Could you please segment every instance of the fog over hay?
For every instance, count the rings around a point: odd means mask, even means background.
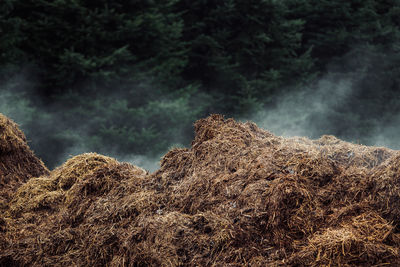
[[[330,125],[329,118],[335,111],[334,108],[344,104],[353,90],[352,85],[352,81],[348,79],[343,79],[333,82],[333,78],[327,77],[319,81],[316,89],[308,89],[290,94],[286,95],[284,94],[278,97],[277,103],[272,107],[257,113],[249,119],[255,122],[262,127],[276,134],[287,137],[296,136],[305,136],[314,138],[324,134],[329,134],[328,130],[336,132],[342,128],[341,124]]]
[[[242,121],[249,120],[253,121],[261,127],[270,131],[277,135],[288,137],[295,136],[305,136],[311,138],[318,138],[322,135],[327,134],[334,135],[353,143],[358,143],[373,146],[383,146],[395,149],[400,149],[399,138],[398,134],[399,130],[400,115],[388,102],[386,108],[378,105],[374,106],[358,97],[370,94],[375,85],[369,83],[369,75],[381,75],[384,71],[380,68],[383,60],[390,66],[390,55],[381,54],[369,55],[361,48],[351,52],[338,62],[333,62],[328,69],[327,73],[311,86],[288,94],[283,91],[271,106],[261,111],[242,117]],[[380,98],[379,90],[368,97],[372,98]],[[381,83],[385,84],[385,78],[383,74],[380,79]],[[374,114],[374,117],[368,118],[368,114]],[[398,101],[396,97],[393,101]]]

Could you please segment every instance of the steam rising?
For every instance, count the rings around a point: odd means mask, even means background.
[[[335,83],[331,82],[332,78],[327,77],[319,81],[316,88],[309,88],[296,92],[278,97],[277,102],[275,106],[257,113],[254,117],[250,118],[261,127],[279,135],[287,137],[294,136],[305,136],[314,138],[322,134],[334,134],[330,132],[326,132],[327,129],[332,130],[336,130],[329,127],[329,118],[335,114],[337,108],[345,103],[352,92],[352,88],[353,82],[349,79],[342,79]],[[334,127],[340,127],[339,124]]]
[[[244,120],[252,120],[261,127],[279,135],[287,137],[292,136],[304,136],[315,139],[323,135],[333,135],[350,142],[376,146],[383,146],[395,149],[400,149],[399,136],[400,115],[398,109],[398,98],[388,97],[383,98],[380,89],[385,87],[390,79],[386,72],[394,63],[390,60],[390,56],[382,52],[368,53],[363,47],[351,52],[340,60],[330,65],[328,72],[312,85],[304,87],[297,91],[289,90],[289,93],[284,92],[276,98],[274,105],[256,113],[243,117]]]

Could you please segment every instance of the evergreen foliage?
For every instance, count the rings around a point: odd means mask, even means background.
[[[129,1],[87,0],[3,0],[0,4],[0,71],[2,104],[0,112],[7,112],[19,120],[28,136],[34,136],[32,146],[50,166],[56,165],[64,153],[73,152],[74,146],[104,153],[156,155],[166,150],[171,143],[186,143],[190,140],[191,123],[198,118],[212,112],[220,112],[230,116],[242,117],[275,105],[279,96],[319,86],[317,80],[328,73],[332,76],[350,79],[355,88],[342,105],[333,108],[329,119],[335,123],[321,124],[321,131],[350,139],[362,139],[366,132],[372,134],[378,121],[394,121],[400,109],[397,91],[399,86],[400,36],[400,0],[334,0],[197,0],[133,0]],[[51,125],[39,121],[52,121]],[[325,90],[336,90],[334,86]]]

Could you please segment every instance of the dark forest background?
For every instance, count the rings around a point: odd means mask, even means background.
[[[399,81],[400,77],[400,1],[390,0],[146,0],[1,0],[0,7],[0,111],[14,119],[25,132],[33,149],[50,167],[62,163],[69,154],[94,151],[122,159],[137,155],[147,158],[157,158],[172,146],[187,146],[192,138],[194,121],[211,113],[221,113],[229,117],[258,120],[263,127],[280,132],[277,126],[287,127],[297,123],[293,116],[307,116],[304,133],[314,138],[322,134],[332,134],[349,141],[373,145],[377,142],[376,136],[387,145],[398,149],[400,117]],[[289,116],[282,115],[282,103],[286,103],[285,109],[297,111]],[[316,110],[294,109],[302,103]],[[288,96],[295,96],[295,101],[288,101]]]

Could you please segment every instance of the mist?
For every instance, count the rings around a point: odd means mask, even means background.
[[[188,147],[193,137],[193,122],[207,114],[195,109],[195,105],[201,107],[211,103],[211,96],[204,93],[198,94],[190,88],[183,90],[180,95],[161,93],[154,84],[146,83],[140,85],[134,84],[114,85],[114,90],[100,90],[103,94],[93,94],[81,101],[82,95],[67,94],[51,103],[45,101],[35,93],[31,75],[25,72],[14,76],[1,84],[0,93],[0,111],[18,123],[26,135],[30,146],[49,168],[55,168],[73,156],[88,152],[95,152],[113,157],[120,161],[129,162],[152,172],[158,169],[160,160],[167,151],[174,147]],[[399,98],[391,95],[383,97],[377,87],[391,86],[390,79],[386,74],[396,62],[390,60],[391,56],[381,52],[371,53],[363,47],[354,50],[329,65],[326,72],[307,85],[299,88],[285,88],[275,97],[273,102],[256,112],[233,116],[237,119],[253,121],[260,127],[284,137],[295,136],[304,136],[314,139],[326,134],[333,135],[350,142],[399,149],[398,134],[400,126]],[[86,84],[81,84],[80,92],[87,91]],[[130,101],[138,102],[139,107],[131,106]],[[140,95],[141,91],[146,91],[146,95]],[[211,106],[207,110],[219,109]]]
[[[335,125],[329,126],[329,117],[335,115],[335,108],[347,102],[347,100],[352,91],[352,81],[347,79],[343,79],[333,83],[333,78],[326,77],[320,80],[317,84],[316,88],[307,88],[303,90],[286,95],[282,95],[278,97],[274,106],[258,112],[248,119],[255,122],[261,127],[266,129],[278,135],[287,137],[292,136],[304,136],[314,138],[325,132],[331,134],[325,130],[337,132],[339,125]]]
[[[313,139],[318,138],[322,135],[334,135],[349,142],[375,146],[383,146],[399,150],[400,115],[398,103],[399,95],[387,95],[387,87],[394,86],[394,81],[388,72],[397,64],[391,55],[378,50],[372,53],[365,47],[358,47],[329,65],[326,72],[308,86],[295,89],[287,90],[277,96],[274,104],[259,111],[254,114],[248,114],[240,119],[253,121],[263,128],[275,134],[287,137],[294,136],[305,136]]]

